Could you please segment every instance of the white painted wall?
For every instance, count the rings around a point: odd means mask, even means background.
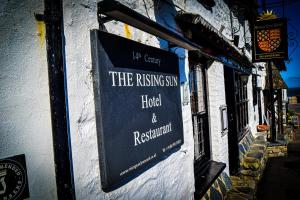
[[[190,105],[182,106],[185,143],[180,150],[119,189],[109,193],[105,193],[101,190],[100,175],[97,148],[94,100],[92,82],[90,42],[89,31],[98,28],[97,15],[97,2],[89,0],[83,2],[79,0],[66,0],[64,4],[65,35],[66,41],[66,54],[69,100],[71,137],[76,195],[78,199],[176,199],[191,199],[194,191],[193,160],[193,138]],[[208,69],[208,75],[211,148],[212,159],[222,162],[227,164],[226,172],[228,172],[228,141],[227,135],[221,136],[220,112],[219,107],[226,104],[223,65],[215,61]],[[173,18],[179,8],[172,7],[148,0],[127,0],[122,2],[133,9],[172,30],[180,33],[180,29],[176,25]],[[191,0],[184,3],[177,4],[188,12],[193,12],[201,15],[218,30],[224,24],[226,29],[222,32],[226,38],[231,39],[229,9],[221,0],[217,0],[212,12],[207,10],[195,0]],[[126,27],[123,23],[113,21],[106,24],[108,32],[123,36],[151,46],[166,48],[166,44],[155,37],[130,27]],[[181,50],[180,57],[186,56],[186,51],[183,55]],[[188,73],[187,58],[185,68]],[[182,96],[186,94],[182,89]],[[159,9],[154,10],[158,5]]]
[[[26,158],[30,195],[31,199],[56,199],[56,191],[51,124],[49,98],[48,76],[46,55],[45,38],[45,30],[42,23],[37,23],[33,13],[43,13],[44,10],[43,1],[35,0],[26,0],[24,1],[12,0],[10,1],[2,1],[0,5],[0,69],[1,67],[0,79],[0,158],[8,157],[20,154],[25,154]]]
[[[252,76],[253,75],[249,76],[249,80],[247,85],[249,104],[248,110],[249,116],[249,125],[254,136],[258,135],[257,134],[257,126],[259,123],[259,119],[258,104],[254,106],[253,103],[253,93]],[[253,69],[252,73],[258,75],[257,80],[258,80],[257,85],[259,87],[262,89],[260,92],[261,109],[262,117],[264,114],[264,103],[263,90],[265,86],[265,78],[266,74],[264,70],[261,70],[257,68],[258,69]],[[263,63],[258,63],[255,65],[256,67],[261,66],[265,66],[265,64]],[[264,122],[262,118],[262,123]]]
[[[186,1],[186,8],[188,12],[196,13],[203,17],[203,18],[217,30],[221,30],[220,29],[223,24],[224,27],[224,31],[223,29],[222,33],[227,39],[232,39],[231,33],[230,16],[230,12],[229,7],[225,4],[223,0],[215,0],[215,5],[212,9],[212,11],[208,10],[201,4],[195,0],[188,0],[190,1]]]
[[[21,1],[11,0],[0,4],[1,27],[0,32],[0,64],[1,68],[0,81],[1,86],[0,123],[0,158],[22,153],[26,154],[31,199],[56,199],[56,193],[49,100],[46,53],[43,24],[35,22],[34,13],[43,13],[44,7],[41,1]],[[64,13],[64,27],[66,46],[66,61],[71,139],[76,196],[77,199],[193,199],[194,185],[193,163],[194,153],[194,145],[190,104],[182,106],[184,134],[184,144],[181,149],[122,187],[110,193],[104,193],[101,189],[100,175],[95,116],[91,59],[90,29],[98,29],[97,14],[97,0],[65,0],[63,5]],[[220,105],[226,105],[223,64],[214,61],[207,71],[208,75],[211,153],[213,159],[227,164],[226,172],[228,172],[228,142],[227,135],[221,136]],[[180,29],[175,24],[173,17],[179,9],[162,3],[154,5],[152,0],[127,0],[121,2],[126,4],[133,9],[173,30],[180,33]],[[228,7],[221,0],[217,0],[212,12],[208,11],[195,0],[191,0],[178,4],[188,12],[194,12],[199,14],[214,26],[218,30],[223,23],[226,27],[223,33],[226,38],[230,39]],[[126,27],[123,23],[113,21],[105,25],[108,31],[152,46],[166,48],[166,43],[150,35],[130,27]],[[175,50],[185,67],[186,75],[188,71],[187,52],[181,49]],[[182,99],[189,96],[188,87],[181,86]]]
[[[224,66],[222,63],[215,61],[209,67],[207,71],[208,96],[209,116],[210,138],[211,146],[211,150],[212,160],[222,162],[226,164],[226,167],[225,171],[229,174],[229,165],[228,142],[228,134],[222,135],[221,130],[222,132],[221,125],[221,117],[220,106],[226,105],[225,85],[224,74]]]
[[[252,79],[252,75],[250,75],[248,79],[247,86],[248,104],[248,114],[249,124],[248,124],[250,128],[251,132],[255,134],[257,131],[256,126],[258,125],[259,121],[258,109],[258,105],[253,106],[253,90]]]
[[[193,159],[193,137],[191,120],[190,105],[182,106],[183,116],[184,138],[184,144],[181,149],[145,172],[125,185],[109,193],[104,193],[101,188],[99,163],[95,117],[93,86],[91,71],[91,57],[90,30],[98,27],[96,11],[97,6],[95,1],[90,1],[70,0],[64,2],[64,10],[66,49],[66,55],[70,118],[71,140],[72,145],[73,161],[76,195],[77,199],[192,199],[194,190]],[[154,37],[136,30],[131,27],[126,32],[124,24],[112,21],[105,26],[110,32],[115,34],[128,37],[140,42],[154,46],[159,47],[159,41]],[[144,14],[145,14],[145,9],[141,1],[136,1],[132,4],[128,3],[130,7]],[[156,19],[159,13],[154,16],[154,12],[150,6],[152,1],[147,1],[149,8],[148,13],[152,19]],[[169,9],[164,6],[161,9],[165,11]],[[183,59],[187,53],[184,51]],[[175,22],[169,21],[170,25]]]
[[[264,65],[264,68],[261,73],[262,75],[262,80],[261,78],[262,82],[262,92],[265,88],[266,84],[266,75],[267,77],[266,65]],[[265,102],[264,98],[263,91],[261,96],[262,98],[262,112],[263,116],[267,116],[267,113],[265,111],[267,105],[264,104],[264,100]],[[264,118],[263,121],[264,123]]]

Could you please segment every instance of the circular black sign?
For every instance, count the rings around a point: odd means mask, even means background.
[[[18,162],[13,160],[7,159],[3,160],[0,164],[0,198],[1,196],[3,200],[12,200],[19,199],[20,195],[22,194],[25,187],[26,182],[26,172],[22,165]]]

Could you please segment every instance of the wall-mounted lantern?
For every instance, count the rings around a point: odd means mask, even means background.
[[[249,78],[249,74],[242,74],[241,75],[240,74],[241,80],[243,83],[247,83]]]

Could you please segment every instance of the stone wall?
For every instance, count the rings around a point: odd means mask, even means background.
[[[90,30],[99,28],[97,17],[97,0],[64,0],[63,9],[66,69],[70,130],[76,199],[193,199],[194,187],[194,145],[188,82],[189,65],[187,55],[187,51],[181,48],[173,48],[173,52],[178,55],[181,73],[181,90],[184,137],[184,143],[180,149],[125,185],[109,193],[102,192],[101,185],[97,136],[96,130],[91,57]],[[39,1],[25,1],[19,2],[14,0],[3,3],[0,7],[1,25],[0,62],[1,70],[0,81],[1,85],[0,126],[1,130],[0,151],[0,158],[25,153],[27,164],[30,193],[31,199],[56,199],[56,191],[50,111],[44,24],[35,20],[34,13],[43,13],[44,5]],[[231,40],[229,8],[222,0],[216,0],[212,10],[208,10],[195,0],[185,1],[163,1],[141,0],[127,0],[122,2],[130,8],[159,23],[180,35],[181,31],[173,18],[181,9],[199,14],[211,24],[217,31],[224,27],[222,33],[225,38]],[[224,78],[224,67],[222,63],[214,62],[208,67],[207,73],[209,121],[211,149],[211,156],[213,160],[227,163],[226,171],[228,174],[228,133],[221,134],[220,106],[226,105]],[[168,49],[168,42],[117,21],[112,21],[104,24],[107,31],[142,43],[163,49]],[[233,18],[234,26],[240,26],[239,35],[248,27],[239,24],[238,20]],[[251,86],[248,81],[249,98],[252,95]],[[243,47],[241,36],[239,47]],[[248,123],[253,126],[255,119]],[[249,103],[249,113],[253,110]]]
[[[226,105],[225,87],[224,76],[224,67],[222,63],[218,62],[213,62],[209,67],[207,71],[208,93],[209,117],[210,136],[211,147],[212,159],[216,161],[222,162],[226,164],[226,171],[229,175],[229,171],[228,138],[228,133],[226,132],[222,133],[221,124],[221,114],[220,107]]]
[[[101,190],[100,175],[98,160],[95,118],[95,112],[93,95],[89,30],[98,28],[96,2],[88,1],[82,2],[77,0],[64,2],[65,37],[66,41],[66,54],[69,100],[73,161],[76,195],[78,199],[95,199],[99,198],[106,199],[192,199],[194,190],[193,159],[194,154],[193,149],[194,144],[193,139],[191,113],[189,104],[182,106],[182,110],[184,130],[184,144],[181,149],[125,185],[109,193],[105,193]],[[223,64],[215,62],[208,68],[208,82],[211,146],[212,159],[226,163],[228,173],[228,143],[227,134],[221,135],[220,111],[219,107],[226,104],[223,68]],[[167,3],[155,1],[128,0],[121,2],[134,10],[176,32],[181,33],[173,18],[179,10],[177,6]],[[230,39],[228,7],[221,1],[216,1],[216,7],[213,8],[213,12],[207,10],[195,0],[178,5],[186,11],[198,13],[212,24],[217,30],[225,24],[224,36]],[[110,32],[142,43],[164,49],[168,47],[166,41],[160,39],[117,21],[113,21],[105,24],[105,28]],[[187,52],[179,48],[173,51],[179,56],[181,65],[186,73],[184,78],[188,78]],[[182,87],[182,99],[189,98],[189,90],[185,83]],[[233,23],[238,23],[236,19]]]
[[[79,1],[65,1],[64,6],[64,10],[66,49],[66,55],[69,101],[70,121],[72,152],[73,156],[74,178],[77,199],[192,199],[194,190],[193,158],[194,154],[193,149],[193,138],[190,105],[182,106],[183,123],[184,133],[184,143],[180,150],[174,153],[142,174],[123,186],[111,192],[106,193],[101,190],[99,160],[95,119],[95,115],[91,59],[90,29],[98,29],[96,2],[92,1],[86,1],[83,3]],[[142,0],[134,3],[128,1],[126,4],[135,10],[145,15],[156,21],[164,22],[166,27],[170,26],[174,28],[174,19],[171,14],[177,11],[171,6],[167,4],[153,5],[152,1],[146,1],[147,13]],[[104,25],[109,32],[149,45],[157,47],[166,48],[166,42],[159,40],[155,37],[119,22],[113,21]],[[175,53],[179,55],[185,71],[188,72],[187,57],[187,52],[184,50],[176,49]],[[189,91],[186,90],[181,94],[189,97]],[[183,85],[181,89],[183,92]]]
[[[0,159],[21,154],[25,154],[27,167],[27,171],[29,186],[29,191],[31,199],[56,199],[56,189],[54,165],[51,120],[49,99],[48,70],[46,54],[45,33],[45,26],[43,22],[36,22],[34,15],[36,13],[43,13],[44,9],[43,1],[33,0],[18,1],[18,0],[2,1],[0,5],[0,14],[1,18],[0,23],[0,66],[1,70],[0,77],[0,145]]]

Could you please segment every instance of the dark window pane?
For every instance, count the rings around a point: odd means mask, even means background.
[[[194,152],[195,150],[194,158],[197,162],[205,158],[209,157],[210,153],[209,152],[209,140],[207,132],[208,130],[208,124],[206,102],[206,96],[205,71],[199,66],[195,66],[190,70],[189,81],[191,93],[191,109],[193,117],[192,118],[193,122],[194,142]]]
[[[243,82],[241,79],[240,75],[237,73],[235,75],[235,87],[236,107],[236,120],[238,137],[242,136],[244,128],[248,125],[248,98],[247,87],[247,83]]]

